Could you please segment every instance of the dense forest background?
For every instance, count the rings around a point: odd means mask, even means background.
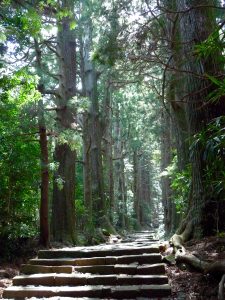
[[[40,244],[49,247],[50,241],[66,244],[97,244],[105,233],[162,226],[166,236],[171,236],[178,228],[178,233],[188,236],[200,237],[210,235],[224,235],[225,229],[225,110],[224,49],[225,41],[224,2],[213,0],[132,1],[122,0],[92,1],[80,0],[43,1],[27,0],[2,0],[0,6],[0,205],[0,239],[6,246],[18,239],[39,236]]]

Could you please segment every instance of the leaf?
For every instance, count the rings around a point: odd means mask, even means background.
[[[78,23],[74,20],[70,22],[70,30],[74,30],[76,28],[77,24]]]
[[[212,82],[218,86],[221,86],[221,81],[220,81],[213,76],[212,76],[208,74],[205,75],[212,81]]]
[[[2,32],[0,32],[0,43],[2,43],[6,41],[6,35]],[[0,29],[1,31],[1,27]]]

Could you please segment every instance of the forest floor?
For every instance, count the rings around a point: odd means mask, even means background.
[[[202,274],[193,270],[180,270],[177,266],[173,265],[171,266],[167,266],[166,270],[169,278],[169,281],[172,287],[172,297],[169,299],[184,300],[212,300],[217,299],[218,284],[220,279],[210,276]],[[199,240],[192,240],[185,244],[185,248],[193,253],[200,258],[204,260],[213,261],[221,259],[225,259],[225,238],[210,237]],[[17,257],[13,263],[0,263],[0,298],[2,298],[2,294],[4,289],[12,283],[12,278],[19,273],[20,264],[23,263],[30,258],[35,256],[34,255],[26,257]],[[32,253],[34,250],[32,248]]]
[[[172,287],[172,299],[184,300],[217,300],[218,285],[221,278],[217,278],[197,272],[194,270],[180,270],[177,266],[173,265],[171,266],[167,266],[166,270],[169,278],[170,283]],[[225,259],[225,238],[223,237],[220,238],[216,237],[210,237],[199,240],[191,240],[185,244],[185,248],[194,254],[199,258],[203,260],[210,261],[220,260]]]

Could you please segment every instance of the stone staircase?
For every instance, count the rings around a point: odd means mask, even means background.
[[[131,234],[125,239],[120,242],[113,244],[105,244],[96,246],[67,248],[48,250],[40,250],[36,259],[31,259],[28,264],[22,266],[21,271],[21,275],[14,277],[12,286],[7,288],[3,294],[3,299],[34,299],[38,298],[47,299],[128,299],[168,299],[171,291],[165,271],[165,267],[161,260],[161,256],[159,252],[159,241],[154,238],[153,232],[147,231]]]

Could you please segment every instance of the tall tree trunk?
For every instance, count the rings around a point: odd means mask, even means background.
[[[103,137],[104,169],[105,189],[107,200],[108,198],[107,209],[108,207],[108,212],[111,222],[113,221],[113,214],[115,206],[114,203],[114,187],[113,164],[113,160],[112,137],[112,113],[111,111],[112,99],[110,83],[108,81],[105,89],[104,106],[103,110],[102,123],[104,124],[103,129]]]
[[[187,94],[187,99],[186,114],[188,122],[190,137],[204,129],[211,119],[224,114],[225,110],[225,105],[220,101],[205,106],[208,94],[212,91],[212,87],[209,87],[210,83],[207,79],[200,78],[206,74],[210,74],[215,76],[219,74],[220,68],[216,57],[209,56],[207,59],[198,59],[193,55],[196,45],[206,40],[215,28],[215,16],[212,9],[206,5],[213,6],[216,2],[212,0],[202,1],[195,0],[189,1],[177,1],[177,6],[178,10],[183,10],[189,7],[194,7],[190,11],[186,13],[180,18],[179,27],[182,45],[183,61],[183,67],[187,73],[185,77],[185,82],[184,89]],[[191,207],[193,211],[195,226],[195,233],[197,237],[203,234],[208,234],[216,226],[210,223],[207,221],[215,219],[215,209],[207,212],[206,208],[212,200],[209,197],[204,182],[204,177],[205,163],[203,157],[203,151],[198,144],[191,155],[192,171],[192,198]],[[203,5],[203,7],[195,8],[198,5]],[[196,74],[194,77],[192,73]]]
[[[92,197],[91,176],[91,159],[90,155],[91,143],[91,139],[90,132],[89,127],[90,129],[89,122],[89,117],[87,112],[85,112],[83,118],[83,159],[84,163],[83,172],[84,192],[84,202],[85,208],[87,212],[87,217],[86,221],[87,225],[86,227],[88,231],[92,231],[91,230],[93,226],[93,208]]]
[[[58,164],[58,168],[54,175],[52,210],[52,236],[54,241],[75,243],[75,166],[76,152],[73,147],[68,141],[57,141],[55,148],[54,157],[55,162]],[[59,96],[57,100],[57,125],[60,137],[61,134],[72,135],[73,128],[72,124],[76,121],[76,113],[69,106],[69,100],[76,94],[76,51],[75,34],[74,30],[71,30],[70,25],[73,20],[72,17],[67,16],[58,21],[58,57],[60,78],[59,85]],[[74,1],[70,0],[61,0],[61,7],[70,11],[73,15],[74,6]]]
[[[151,213],[150,209],[151,205],[151,195],[150,176],[150,164],[149,159],[144,153],[140,159],[140,176],[139,180],[140,190],[140,196],[142,204],[141,206],[142,212],[142,218],[141,222],[142,226],[146,226],[149,223],[151,223]]]
[[[140,199],[139,182],[138,184],[139,172],[138,155],[138,151],[136,150],[134,150],[133,155],[133,181],[134,181],[133,185],[134,203],[134,215],[137,222],[137,226],[140,226],[141,218],[141,214],[140,209],[141,211]]]
[[[145,154],[138,154],[135,150],[134,155],[134,178],[135,182],[134,184],[135,188],[134,193],[134,209],[138,224],[144,227],[144,226],[151,223],[151,197],[150,174],[150,168],[149,161],[147,157],[145,157]]]
[[[102,137],[102,130],[100,120],[99,101],[98,97],[97,84],[97,76],[94,64],[90,59],[90,55],[92,42],[92,24],[88,21],[85,25],[85,35],[83,38],[83,49],[82,53],[83,57],[83,81],[84,91],[86,95],[90,101],[90,106],[87,123],[90,139],[90,153],[91,175],[91,186],[93,214],[94,214],[96,224],[100,226],[100,218],[104,216],[106,212],[105,200],[104,193],[103,170],[102,161],[102,151],[101,147]]]
[[[167,235],[171,233],[173,229],[174,228],[172,227],[176,225],[174,221],[175,209],[172,197],[172,193],[170,185],[171,185],[171,181],[168,175],[164,176],[163,175],[161,181],[162,189],[162,201],[164,209],[164,217],[165,231]],[[171,128],[171,119],[169,113],[169,112],[164,109],[163,116],[163,124],[161,140],[161,170],[162,172],[166,171],[166,169],[172,162],[172,153]]]
[[[117,222],[117,226],[121,228],[125,228],[126,226],[126,217],[127,209],[126,205],[127,197],[127,191],[125,179],[125,170],[123,152],[124,147],[124,143],[122,139],[122,131],[120,119],[120,112],[118,107],[117,106],[115,110],[114,133],[115,137],[114,138],[114,152],[114,179],[115,201],[115,209],[117,216],[118,221]]]
[[[49,212],[49,201],[48,197],[49,189],[49,169],[48,162],[49,164],[48,155],[48,144],[46,127],[44,121],[43,116],[41,119],[39,116],[39,133],[40,137],[39,139],[41,154],[41,191],[40,214],[40,236],[39,241],[42,246],[47,247],[49,246],[49,216],[48,218]],[[39,112],[41,109],[42,113],[44,108],[42,100],[40,100],[39,103]]]
[[[40,99],[38,103],[38,117],[39,137],[39,141],[41,153],[41,189],[40,212],[40,231],[39,242],[41,246],[48,247],[49,245],[49,193],[49,169],[48,162],[49,164],[48,153],[48,143],[46,126],[45,122],[44,109],[43,99]],[[35,38],[34,43],[35,47],[36,63],[36,67],[37,73],[40,77],[40,81],[38,86],[38,90],[43,97],[44,92],[43,73],[42,67],[42,63],[41,50],[38,42]]]

